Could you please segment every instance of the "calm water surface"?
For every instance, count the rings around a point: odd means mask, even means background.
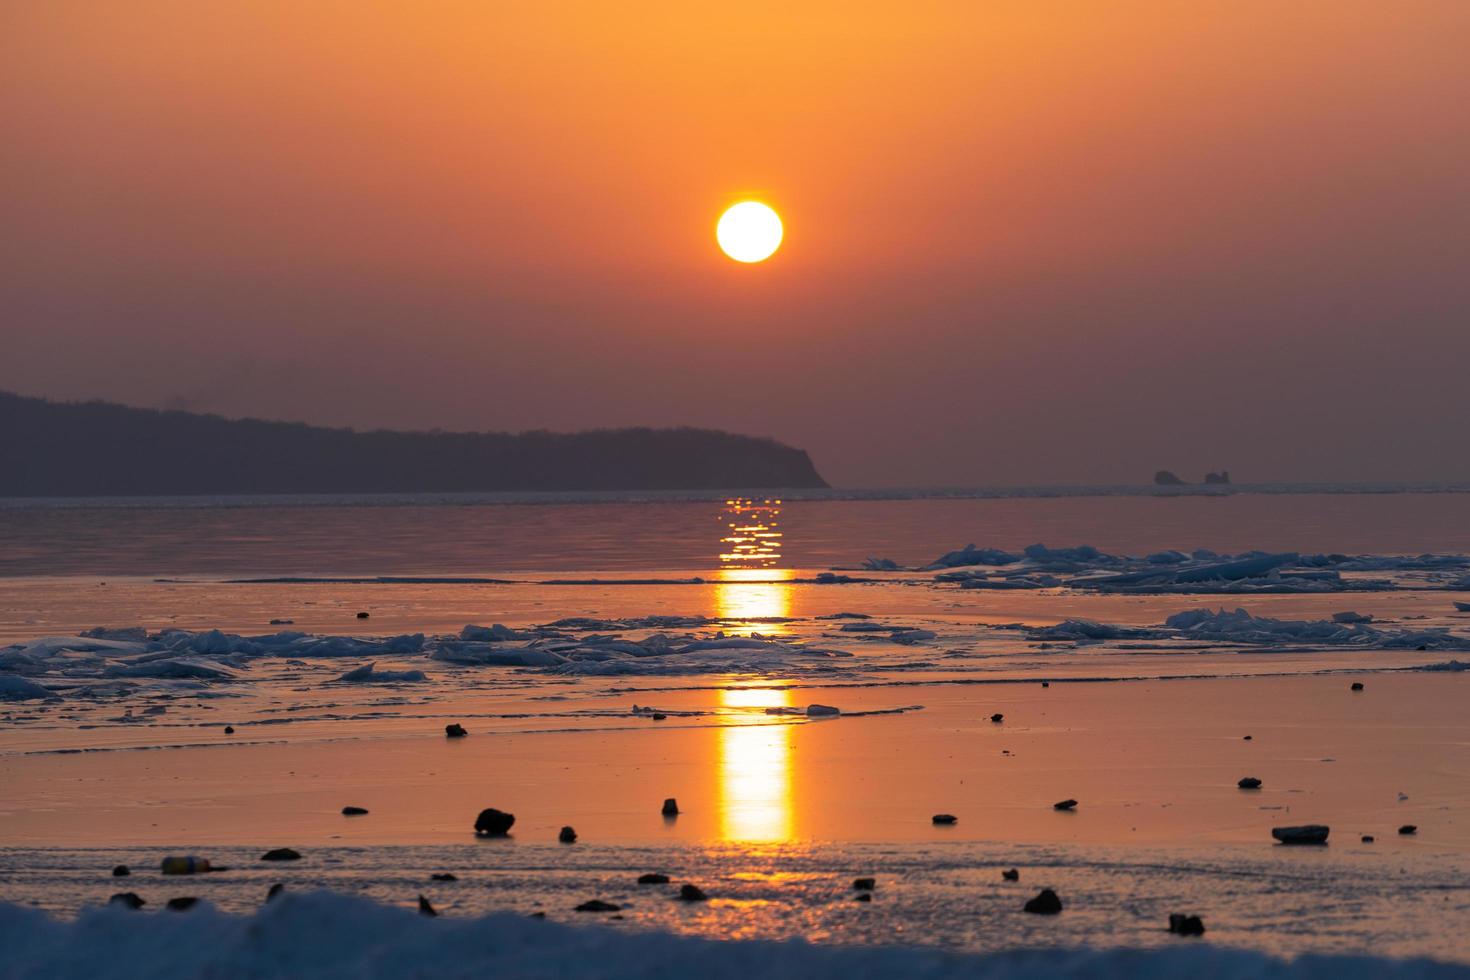
[[[194,500],[62,507],[16,504],[0,507],[0,576],[77,575],[485,574],[494,572],[599,570],[623,571],[741,567],[819,568],[856,565],[869,554],[917,565],[967,543],[1014,549],[1040,541],[1056,547],[1089,543],[1104,550],[1139,553],[1167,548],[1372,553],[1470,552],[1470,493],[1279,494],[1242,493],[1216,496],[1101,496],[944,499],[748,501],[743,508],[723,500],[510,504],[403,498],[393,504],[272,502],[219,505]]]

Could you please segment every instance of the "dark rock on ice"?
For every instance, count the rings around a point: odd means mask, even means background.
[[[1023,907],[1024,911],[1029,913],[1047,915],[1059,914],[1063,908],[1061,901],[1055,892],[1051,889],[1043,889],[1037,896],[1027,901]]]
[[[235,730],[233,726],[226,725],[223,730],[224,734],[234,734]]]
[[[680,887],[679,899],[683,901],[703,901],[707,899],[707,895],[698,887],[692,884],[685,884]]]
[[[267,861],[293,861],[302,859],[300,853],[290,848],[277,848],[269,851],[262,855],[260,860]]]
[[[863,892],[854,896],[854,900],[860,902],[872,902],[872,894],[869,892]]]
[[[484,836],[506,836],[515,822],[515,815],[493,808],[487,808],[480,812],[475,822],[474,827],[476,834]]]
[[[668,884],[670,880],[668,876],[660,873],[646,873],[639,876],[636,882],[640,885]]]
[[[367,619],[369,618],[369,613],[365,611],[361,611],[356,614],[356,618],[360,620]]]
[[[366,815],[370,812],[366,808],[348,805],[342,808],[341,813],[345,816],[357,816]]]
[[[1004,716],[1002,713],[995,713],[990,716],[991,722],[995,723],[999,723],[1003,722]]]
[[[1155,473],[1153,480],[1154,484],[1162,486],[1171,486],[1186,485],[1184,481],[1171,471],[1165,470],[1160,470]]]
[[[418,914],[428,917],[437,917],[438,913],[426,897],[420,894],[417,900]]]
[[[558,837],[559,842],[565,844],[575,843],[578,839],[576,831],[570,826],[563,826],[560,831]]]
[[[114,893],[109,899],[109,905],[119,905],[134,910],[138,909],[145,905],[146,901],[134,892]]]
[[[1002,878],[1007,881],[1019,881],[1020,874],[1018,869],[1012,868],[1013,869],[1002,870]]]
[[[1174,913],[1169,916],[1168,932],[1184,936],[1202,936],[1206,930],[1200,916]]]
[[[125,877],[130,875],[130,869],[125,865],[117,865],[112,870],[111,875],[114,877]]]
[[[1276,840],[1285,845],[1311,845],[1326,844],[1330,829],[1327,825],[1301,825],[1299,826],[1276,827],[1271,830],[1272,835]]]
[[[1406,824],[1399,827],[1398,832],[1401,835],[1414,835],[1417,831],[1417,826],[1412,824]]]
[[[1240,789],[1259,789],[1262,785],[1262,780],[1255,777],[1244,777],[1237,782]]]
[[[1071,811],[1078,805],[1078,801],[1074,799],[1068,799],[1054,803],[1054,809],[1060,811]]]
[[[285,885],[280,882],[272,884],[267,893],[266,900],[267,904],[275,899],[285,892]]]
[[[853,881],[853,889],[861,891],[870,891],[874,889],[876,883],[875,878],[869,877],[858,878]]]
[[[575,907],[575,911],[580,912],[590,912],[597,913],[621,911],[621,906],[600,900],[594,899],[583,903]]]
[[[932,817],[932,823],[936,825],[954,825],[957,821],[957,816],[950,814],[937,814]]]
[[[452,873],[434,873],[430,875],[431,880],[441,882],[454,882],[458,881],[457,876]]]
[[[445,726],[445,735],[449,738],[454,738],[465,737],[467,733],[463,726],[457,723],[452,723]]]
[[[165,906],[172,911],[185,911],[190,909],[198,903],[198,898],[193,896],[183,896],[169,899]]]
[[[680,812],[676,798],[667,798],[663,803],[661,810],[662,815],[666,817],[678,816]]]
[[[1366,844],[1375,842],[1375,837],[1372,835],[1362,835],[1361,842]]]
[[[1364,690],[1364,684],[1361,682],[1353,682],[1350,687],[1350,690],[1355,692]]]

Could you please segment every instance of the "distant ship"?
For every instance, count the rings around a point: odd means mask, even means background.
[[[1153,482],[1157,485],[1164,486],[1189,485],[1170,470],[1160,470],[1155,473]],[[1203,483],[1207,485],[1229,485],[1231,482],[1228,470],[1222,470],[1218,472],[1209,472],[1204,476]]]

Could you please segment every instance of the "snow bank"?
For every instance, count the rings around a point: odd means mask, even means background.
[[[572,926],[504,914],[475,918],[431,917],[325,892],[287,894],[249,916],[227,916],[202,903],[187,912],[130,911],[118,906],[87,910],[73,923],[61,923],[34,909],[0,904],[0,937],[4,975],[13,980],[82,977],[106,980],[202,978],[401,978],[557,977],[636,978],[699,977],[703,980],[797,980],[842,976],[1001,980],[1040,976],[1102,980],[1145,976],[1162,980],[1286,980],[1352,980],[1370,978],[1447,980],[1470,976],[1470,968],[1422,960],[1305,956],[1290,962],[1192,939],[1162,950],[1036,950],[989,954],[963,954],[919,947],[813,946],[803,942],[716,941],[651,932],[624,932],[601,926]]]

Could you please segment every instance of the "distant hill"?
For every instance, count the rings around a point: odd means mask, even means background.
[[[769,439],[692,428],[599,430],[576,433],[472,433],[360,431],[129,407],[105,402],[61,403],[0,392],[0,496],[71,496],[314,493],[467,492],[557,490],[698,490],[744,488],[825,488],[807,453]]]

